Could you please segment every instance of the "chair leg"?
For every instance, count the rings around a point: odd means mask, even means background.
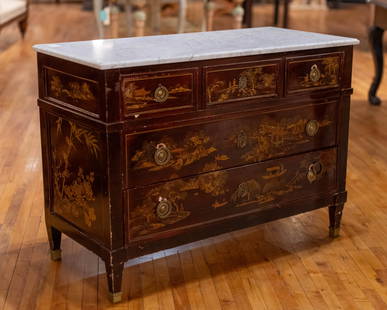
[[[96,20],[99,36],[100,39],[104,38],[104,27],[101,20],[100,15],[102,8],[103,4],[103,0],[94,0],[93,4],[94,12]]]
[[[244,14],[244,10],[242,6],[244,0],[234,0],[234,2],[236,5],[233,11],[232,10],[232,14],[234,18],[233,28],[235,29],[239,29],[242,28],[243,18]]]
[[[186,0],[180,0],[179,12],[178,23],[178,33],[183,33],[184,31],[185,26],[186,22],[186,18],[187,2]]]
[[[278,25],[279,15],[279,7],[280,3],[279,0],[275,0],[274,7],[274,11],[273,22],[274,26],[277,26]]]
[[[283,26],[284,28],[288,28],[288,23],[289,17],[288,19],[289,7],[289,0],[284,0],[284,4],[283,21]]]
[[[204,0],[204,22],[202,26],[204,32],[205,31],[212,31],[213,29],[213,19],[215,11],[216,6],[214,2],[210,0]]]
[[[383,39],[384,29],[376,26],[372,26],[369,31],[369,42],[371,46],[372,55],[374,60],[375,70],[375,76],[369,90],[368,98],[370,104],[375,105],[380,105],[381,103],[380,98],[376,96],[376,94],[381,82],[383,74],[384,63],[383,56]]]
[[[25,37],[25,35],[27,28],[28,24],[28,20],[29,19],[25,18],[21,20],[20,20],[18,24],[19,29],[23,38]]]
[[[136,4],[137,10],[133,13],[134,29],[134,36],[144,36],[145,34],[145,24],[147,16],[146,17],[145,6],[146,5],[145,0],[137,0],[135,4]]]

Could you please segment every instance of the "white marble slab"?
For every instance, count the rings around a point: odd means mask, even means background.
[[[247,29],[203,32],[168,35],[101,40],[35,45],[34,48],[37,52],[57,57],[99,69],[110,69],[139,66],[171,63],[210,59],[273,53],[351,45],[355,45],[359,43],[357,39],[271,27],[261,27]]]

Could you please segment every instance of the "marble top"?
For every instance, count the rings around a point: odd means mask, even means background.
[[[241,56],[258,55],[272,53],[333,47],[337,46],[354,45],[359,43],[358,39],[271,27],[262,27],[236,30],[229,30],[153,36],[73,42],[35,45],[34,48],[37,52],[57,57],[88,66],[103,70],[130,67],[171,63],[192,61]]]

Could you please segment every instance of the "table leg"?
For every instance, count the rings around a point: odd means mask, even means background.
[[[368,96],[369,103],[373,105],[380,105],[381,101],[379,97],[375,96],[380,84],[383,74],[383,62],[384,64],[383,55],[383,39],[384,29],[376,26],[371,26],[369,33],[369,40],[374,61],[375,69],[375,76],[371,85]]]
[[[205,31],[209,31],[213,30],[213,18],[215,10],[215,6],[216,6],[214,2],[210,0],[204,0],[204,21],[202,27],[204,32]]]

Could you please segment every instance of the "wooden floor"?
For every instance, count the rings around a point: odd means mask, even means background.
[[[63,259],[61,263],[50,262],[44,222],[38,114],[36,104],[37,90],[35,57],[30,45],[37,43],[97,38],[92,13],[81,12],[78,5],[32,5],[30,26],[25,41],[20,40],[16,26],[7,27],[0,35],[0,299],[0,309],[148,309],[269,309],[387,309],[387,86],[383,85],[379,94],[386,101],[382,107],[370,107],[365,100],[373,72],[373,66],[365,39],[369,15],[367,6],[357,6],[335,11],[292,12],[291,17],[291,28],[341,34],[361,38],[362,44],[355,49],[353,82],[354,92],[352,103],[348,181],[349,200],[344,211],[341,238],[331,241],[328,237],[327,210],[319,210],[238,232],[224,235],[127,262],[124,277],[124,302],[112,307],[106,299],[106,276],[103,263],[93,254],[65,237],[63,243]],[[257,7],[255,11],[255,26],[269,25],[271,18],[269,8]],[[227,24],[218,22],[216,28],[226,28]],[[190,10],[190,18],[195,19],[195,10]]]

